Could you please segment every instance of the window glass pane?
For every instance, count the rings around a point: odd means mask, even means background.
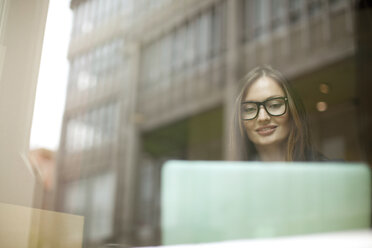
[[[218,5],[213,9],[212,16],[211,33],[212,37],[211,41],[212,49],[211,47],[212,51],[211,52],[213,56],[219,54],[221,50],[222,30],[223,25],[222,22],[222,10],[220,5]]]
[[[303,4],[303,0],[289,0],[289,17],[290,23],[292,23],[293,24],[298,22],[301,16],[301,9]]]
[[[271,0],[271,4],[272,22],[272,28],[275,29],[282,25],[284,23],[285,13],[285,2],[282,0]]]
[[[93,119],[94,117],[92,111],[89,111],[89,112],[85,114],[85,119],[87,124],[86,125],[86,147],[87,149],[91,149],[93,145],[93,141],[94,129],[92,128],[92,124],[94,120]]]
[[[212,19],[211,11],[207,11],[201,16],[200,25],[200,33],[201,37],[200,42],[200,49],[201,57],[202,61],[204,61],[208,58],[210,54],[211,42],[211,17]]]
[[[184,26],[181,27],[177,29],[175,36],[175,54],[175,64],[176,70],[179,70],[183,64],[184,63],[185,51],[185,38],[186,34]]]
[[[82,25],[82,32],[83,34],[91,32],[91,31],[93,28],[92,18],[93,10],[93,3],[89,1],[86,1],[85,6],[85,13]]]
[[[195,51],[196,61],[194,62],[198,63],[200,62],[202,54],[202,44],[201,46],[202,41],[202,37],[203,35],[201,29],[202,31],[202,17],[200,16],[198,17],[197,17],[194,23],[195,27],[194,31],[195,39]]]
[[[84,120],[84,116],[79,116],[73,118],[68,121],[67,125],[66,146],[66,150],[69,152],[74,152],[81,151],[84,147],[86,138],[89,133],[88,132],[87,127]]]
[[[70,153],[73,149],[73,137],[74,139],[73,130],[73,126],[71,120],[68,120],[66,126],[66,132],[65,145],[65,149],[67,153]]]
[[[307,2],[308,5],[307,6],[308,12],[310,17],[313,17],[319,15],[321,11],[322,5],[321,1],[319,0],[315,0]]]
[[[85,180],[81,179],[82,180],[70,182],[66,186],[65,184],[64,203],[64,210],[69,213],[79,215],[84,215],[85,209],[85,195],[86,197],[85,190],[86,190],[85,186]]]
[[[196,33],[196,20],[192,20],[194,21],[189,22],[187,26],[187,30],[186,39],[187,40],[186,45],[186,63],[191,66],[194,63],[196,55],[196,45],[195,41]]]
[[[171,44],[171,38],[169,34],[167,34],[164,39],[163,51],[164,61],[165,68],[164,70],[166,75],[168,76],[170,75],[171,67],[171,48],[170,50]]]
[[[253,37],[254,26],[256,21],[255,18],[255,2],[251,0],[245,0],[244,3],[244,15],[243,13],[244,19],[244,40],[248,40]]]
[[[172,52],[171,56],[172,62],[171,64],[172,72],[175,72],[177,68],[177,58],[179,55],[178,56],[177,43],[177,38],[176,31],[174,31],[170,33],[171,39],[171,46]]]
[[[91,212],[90,219],[91,221],[89,231],[89,235],[92,240],[101,240],[107,237],[112,234],[113,224],[113,220],[115,196],[115,186],[116,178],[114,173],[106,173],[89,179],[89,183],[91,188]]]
[[[121,0],[121,6],[122,12],[126,13],[127,12],[132,12],[133,10],[133,0]]]
[[[92,125],[93,135],[93,143],[94,147],[99,147],[101,144],[101,137],[102,137],[100,128],[99,124],[100,120],[100,109],[96,109],[94,110],[93,111],[93,121]]]

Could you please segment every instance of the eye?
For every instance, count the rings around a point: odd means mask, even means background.
[[[276,109],[274,108],[279,108],[283,106],[283,104],[282,103],[278,103],[276,104],[272,104],[268,107],[272,108]]]
[[[283,107],[284,103],[285,102],[279,101],[275,101],[277,100],[268,102],[267,107],[271,109],[278,109],[282,107]]]
[[[257,111],[257,109],[256,105],[251,105],[251,104],[249,105],[243,105],[242,110],[244,113],[253,113]]]

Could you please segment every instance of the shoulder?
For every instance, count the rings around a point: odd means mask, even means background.
[[[319,162],[346,162],[342,159],[331,159],[323,154],[323,153],[316,151],[314,152],[308,157],[308,161]]]
[[[308,151],[306,155],[307,159],[305,160],[309,161],[320,162],[325,162],[330,161],[328,157],[325,156],[325,155],[318,151],[314,150],[309,150],[311,151]]]

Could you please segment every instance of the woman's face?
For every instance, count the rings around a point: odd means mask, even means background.
[[[289,135],[290,126],[288,108],[284,115],[278,116],[272,116],[268,114],[263,106],[261,105],[257,116],[251,120],[242,120],[248,137],[255,145],[257,149],[271,146],[282,145]],[[262,102],[273,97],[286,97],[284,92],[278,83],[269,77],[261,77],[250,86],[242,100],[243,102],[250,101]]]

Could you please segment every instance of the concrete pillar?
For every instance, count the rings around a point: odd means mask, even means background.
[[[119,149],[118,171],[120,178],[118,178],[118,189],[116,216],[117,221],[116,225],[117,231],[120,237],[118,241],[125,244],[131,245],[135,242],[134,235],[136,227],[135,218],[135,199],[137,176],[138,155],[140,144],[139,132],[138,127],[139,117],[137,113],[137,102],[139,78],[140,49],[138,45],[127,42],[125,50],[126,58],[131,61],[131,74],[127,80],[129,85],[128,90],[132,93],[124,92],[125,96],[130,96],[130,99],[123,106],[122,113],[126,113],[121,118],[121,122],[123,125],[120,131],[121,139]]]
[[[230,138],[232,131],[232,123],[234,111],[235,96],[237,91],[237,83],[239,79],[239,46],[241,39],[241,23],[242,13],[240,3],[241,5],[241,1],[235,0],[228,0],[227,3],[227,24],[226,28],[227,46],[227,69],[225,86],[224,97],[224,130],[223,139],[224,159],[226,160],[232,159],[233,154],[231,150],[235,148],[230,146]]]

